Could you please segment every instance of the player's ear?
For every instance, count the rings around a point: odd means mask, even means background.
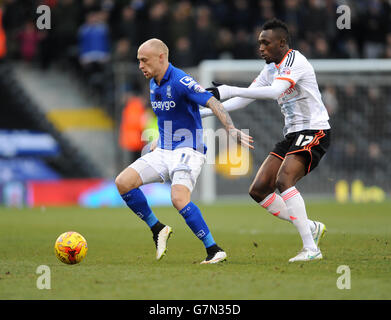
[[[282,48],[286,46],[287,44],[287,40],[285,38],[281,38],[280,41],[280,47]]]

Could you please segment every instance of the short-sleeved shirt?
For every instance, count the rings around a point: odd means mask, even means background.
[[[213,96],[198,84],[192,77],[181,70],[175,67],[170,63],[166,72],[159,85],[156,83],[155,79],[150,79],[150,97],[152,108],[158,119],[159,138],[158,147],[165,149],[172,150],[183,147],[190,147],[202,153],[206,153],[206,147],[203,141],[203,131],[201,118],[199,110],[199,105],[205,106],[206,102]]]
[[[266,65],[254,81],[254,86],[269,86],[277,79],[290,81],[291,85],[277,100],[281,108],[281,111],[285,118],[284,135],[294,132],[305,130],[324,130],[330,128],[329,121],[329,116],[321,97],[315,73],[313,67],[303,55],[299,51],[290,49],[279,64],[271,63]]]

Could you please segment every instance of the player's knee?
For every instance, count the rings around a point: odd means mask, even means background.
[[[284,174],[280,174],[279,176],[278,174],[276,181],[276,185],[277,189],[281,192],[283,192],[293,186],[294,186],[292,179],[288,178],[290,177]]]
[[[174,207],[179,211],[185,207],[191,200],[191,193],[186,186],[177,184],[176,184],[172,186],[171,195],[171,200]]]
[[[260,182],[253,182],[250,187],[249,189],[249,193],[250,197],[254,199],[256,202],[260,202],[265,198],[271,193],[274,192],[275,187],[271,183],[267,183],[262,181]]]
[[[186,199],[179,194],[175,193],[172,193],[171,196],[171,200],[174,207],[179,211],[185,207],[188,203],[189,201],[190,200]]]
[[[120,194],[123,194],[133,189],[138,187],[136,183],[136,181],[132,181],[132,179],[127,179],[125,176],[120,174],[116,177],[115,182],[117,188]]]

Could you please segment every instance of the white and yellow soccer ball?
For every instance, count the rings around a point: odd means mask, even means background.
[[[80,234],[71,230],[60,235],[57,239],[54,246],[55,253],[58,259],[62,262],[66,264],[76,264],[81,262],[85,257],[87,253],[88,249],[87,242],[85,238]]]

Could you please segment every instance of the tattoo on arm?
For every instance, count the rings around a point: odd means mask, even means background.
[[[234,128],[234,125],[232,120],[229,114],[224,108],[221,102],[216,99],[215,97],[211,97],[206,103],[206,107],[210,108],[216,116],[221,122],[227,130]]]

